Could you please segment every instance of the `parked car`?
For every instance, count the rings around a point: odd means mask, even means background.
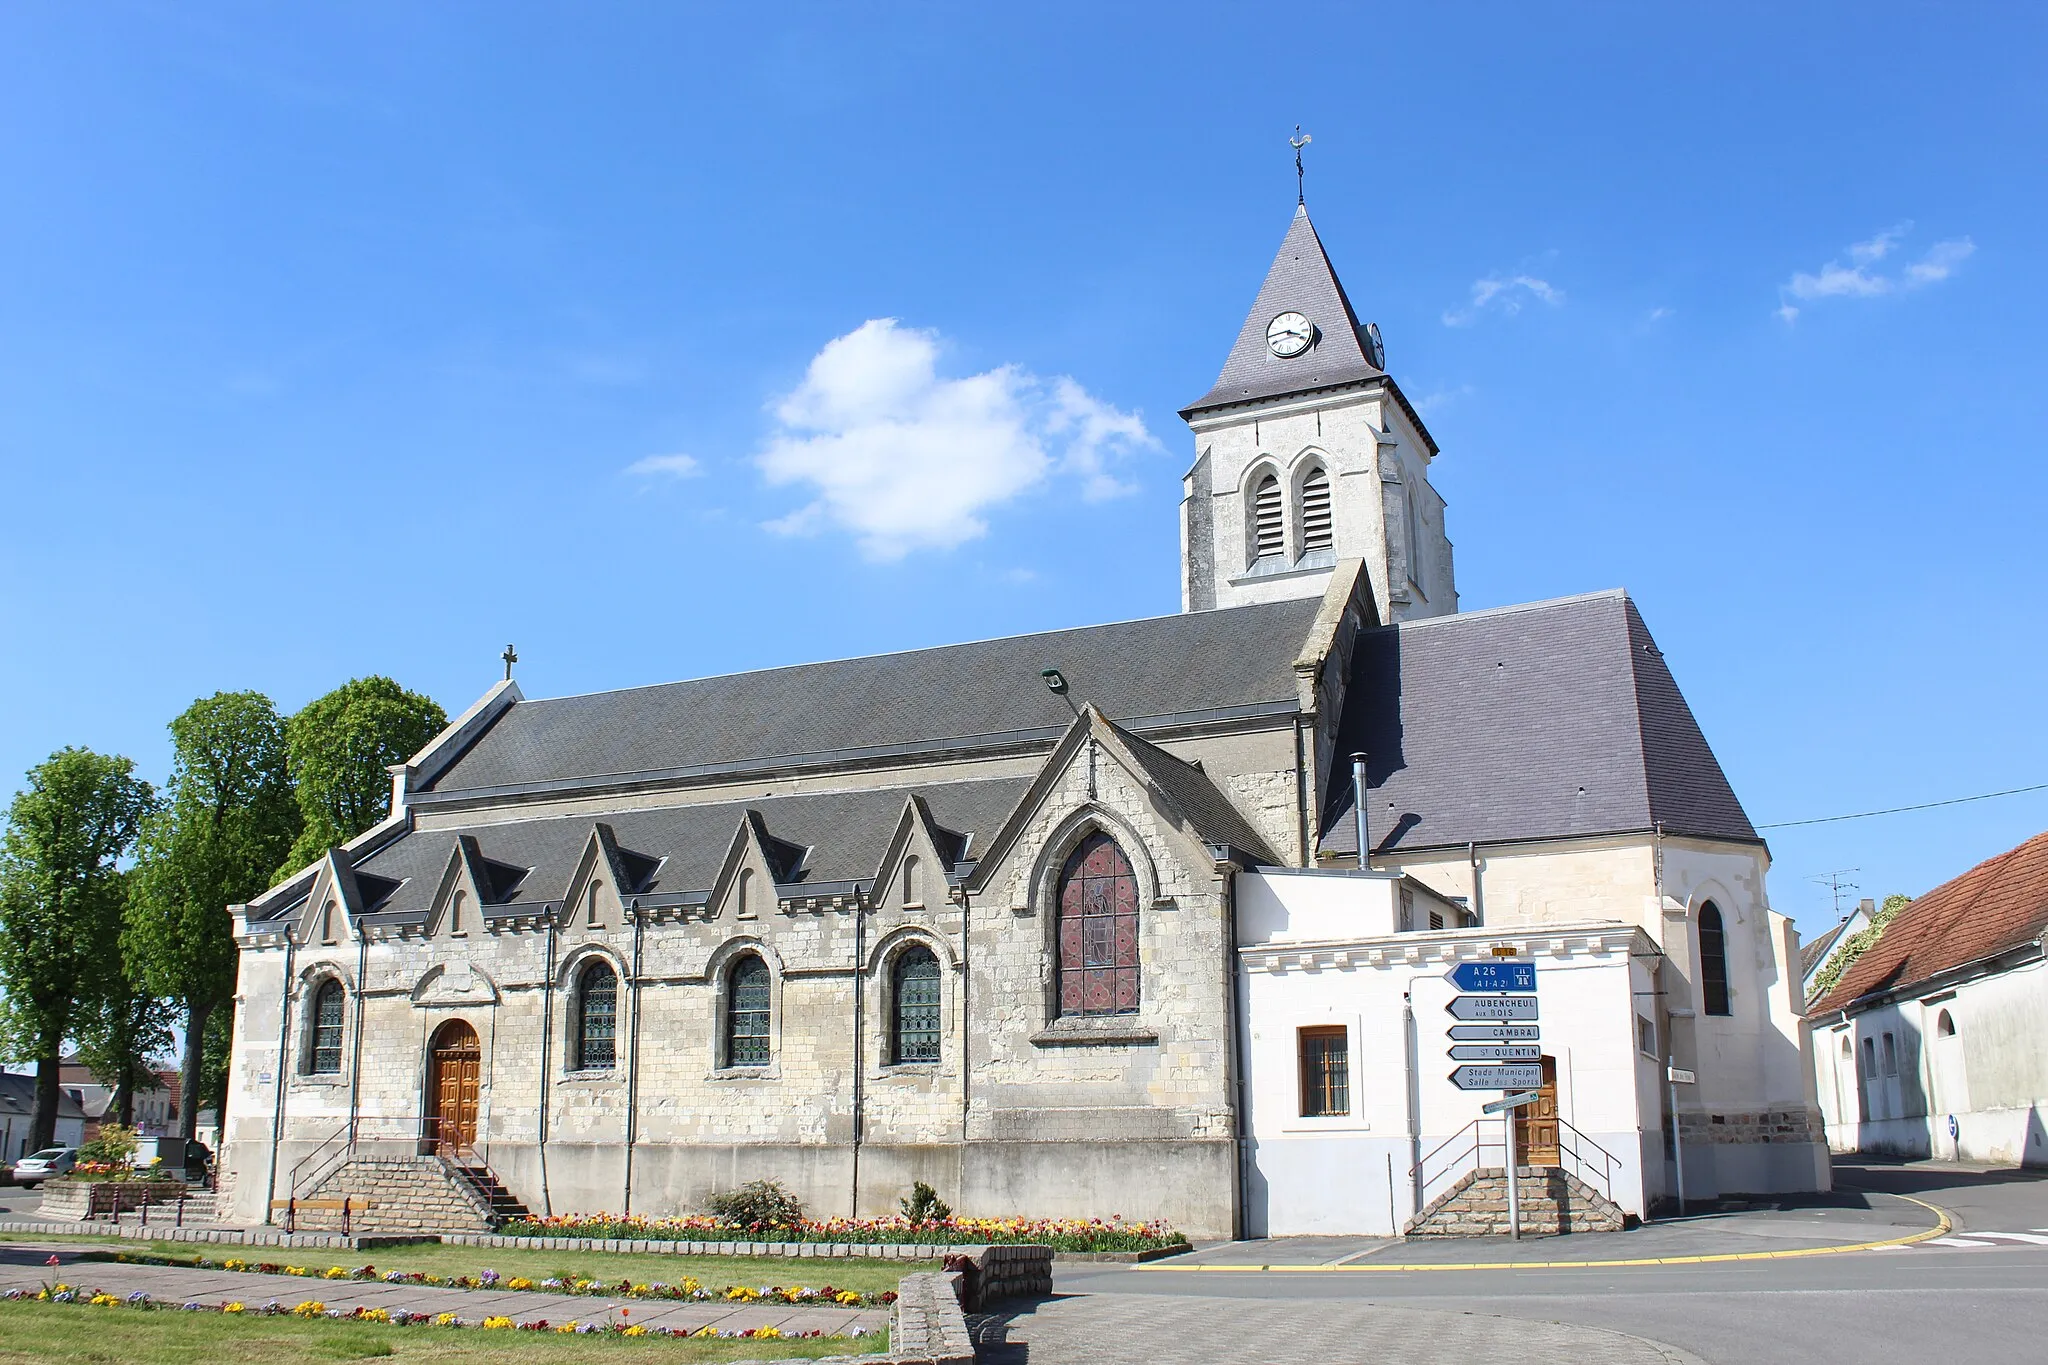
[[[32,1188],[44,1179],[69,1173],[76,1165],[77,1149],[65,1147],[54,1147],[38,1151],[22,1158],[13,1168],[13,1180],[24,1188]]]
[[[205,1145],[195,1140],[186,1142],[185,1175],[187,1183],[211,1189],[210,1178],[213,1162],[213,1154]]]

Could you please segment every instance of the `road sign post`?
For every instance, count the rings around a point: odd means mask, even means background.
[[[1506,1154],[1506,1172],[1508,1183],[1508,1211],[1510,1222],[1509,1234],[1512,1241],[1518,1241],[1521,1219],[1519,1184],[1518,1135],[1518,1115],[1511,1110],[1503,1114]],[[1540,1085],[1540,1067],[1538,1081]]]
[[[1455,1020],[1466,1021],[1451,1026],[1449,1058],[1459,1063],[1450,1074],[1449,1080],[1461,1090],[1521,1091],[1484,1105],[1482,1113],[1501,1115],[1504,1126],[1510,1238],[1519,1241],[1521,1221],[1519,1138],[1516,1109],[1538,1099],[1543,1081],[1535,962],[1498,960],[1461,962],[1443,975],[1460,993],[1445,1007]]]
[[[1689,1084],[1696,1082],[1691,1070],[1676,1068],[1674,1056],[1667,1056],[1667,1088],[1669,1093],[1672,1130],[1672,1142],[1677,1203],[1679,1216],[1683,1218],[1685,1211],[1685,1188],[1682,1143],[1682,1129],[1679,1121],[1678,1094],[1677,1086],[1682,1083]]]

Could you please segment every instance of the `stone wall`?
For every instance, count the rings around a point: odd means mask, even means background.
[[[1560,1167],[1520,1167],[1518,1181],[1522,1232],[1544,1235],[1597,1231],[1620,1231],[1629,1223],[1621,1209]],[[1504,1167],[1478,1168],[1424,1210],[1405,1230],[1410,1237],[1507,1235],[1511,1230],[1508,1183]]]
[[[79,1221],[136,1210],[146,1205],[174,1202],[188,1187],[181,1181],[101,1181],[66,1178],[47,1181],[42,1186],[40,1213],[45,1218]]]
[[[489,1231],[493,1225],[489,1208],[445,1160],[432,1156],[353,1157],[321,1182],[305,1197],[310,1202],[364,1199],[368,1206],[349,1212],[348,1228],[359,1235]],[[301,1207],[296,1210],[296,1226],[312,1231],[340,1230],[344,1221],[341,1210]]]

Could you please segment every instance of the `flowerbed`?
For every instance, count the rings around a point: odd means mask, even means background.
[[[447,1276],[418,1271],[379,1270],[374,1266],[315,1268],[275,1262],[254,1262],[239,1258],[221,1260],[159,1256],[122,1252],[107,1258],[119,1263],[167,1265],[251,1273],[276,1274],[335,1281],[371,1281],[389,1284],[477,1290],[502,1290],[631,1299],[742,1304],[764,1302],[799,1306],[859,1308],[888,1306],[897,1300],[897,1292],[866,1293],[830,1286],[727,1286],[715,1289],[687,1276],[677,1282],[619,1280],[611,1283],[593,1278],[503,1276],[489,1268],[472,1275]]]
[[[945,1245],[1000,1244],[1036,1244],[1067,1252],[1134,1252],[1188,1244],[1186,1236],[1162,1221],[1126,1222],[1114,1214],[1109,1220],[950,1218],[916,1224],[904,1218],[807,1220],[784,1226],[727,1224],[705,1214],[660,1218],[602,1213],[591,1215],[561,1215],[512,1221],[499,1228],[500,1235],[528,1237],[572,1237],[596,1240],[703,1241]]]
[[[356,1321],[406,1327],[426,1327],[613,1335],[627,1337],[715,1338],[767,1340],[812,1339],[859,1339],[873,1334],[859,1327],[843,1333],[785,1332],[771,1325],[757,1328],[722,1330],[707,1326],[693,1330],[630,1323],[630,1308],[619,1308],[617,1317],[604,1320],[551,1322],[546,1319],[517,1320],[501,1315],[468,1320],[450,1312],[431,1314],[359,1306],[353,1309],[328,1308],[321,1300],[307,1299],[289,1307],[275,1300],[258,1305],[233,1300],[211,1303],[157,1299],[141,1291],[122,1297],[96,1289],[88,1290],[59,1282],[35,1290],[9,1289],[0,1298],[9,1301],[34,1301],[150,1311],[204,1312],[232,1315]]]

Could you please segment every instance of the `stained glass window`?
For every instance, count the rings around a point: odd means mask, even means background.
[[[308,1070],[315,1074],[338,1074],[341,1069],[344,1000],[345,993],[340,981],[328,979],[318,987],[314,999],[312,1044],[309,1054]]]
[[[604,1070],[615,1066],[616,1056],[617,977],[611,968],[603,962],[593,962],[583,969],[579,978],[578,1037],[574,1054],[576,1070]]]
[[[770,1060],[770,972],[761,957],[749,955],[738,960],[730,970],[726,1049],[726,1065],[735,1067],[766,1066]]]
[[[899,955],[894,966],[894,1005],[893,1060],[897,1063],[935,1062],[939,1060],[940,1036],[940,971],[937,959],[927,947],[913,946]]]
[[[1110,1015],[1137,1012],[1140,1001],[1138,938],[1138,885],[1130,863],[1114,840],[1098,832],[1085,839],[1068,858],[1059,883],[1059,1014],[1079,1016]]]
[[[1720,911],[1711,901],[1702,907],[1699,921],[1700,975],[1704,1013],[1714,1016],[1728,1016],[1731,1012],[1724,925]]]

